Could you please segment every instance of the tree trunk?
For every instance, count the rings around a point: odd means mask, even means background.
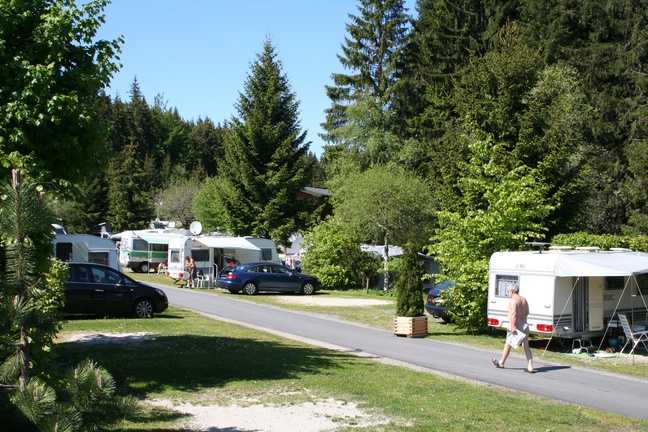
[[[385,232],[384,241],[384,253],[383,255],[384,259],[383,263],[384,277],[384,283],[383,290],[386,290],[385,291],[389,289],[389,276],[388,265],[389,251],[388,234],[389,233]]]

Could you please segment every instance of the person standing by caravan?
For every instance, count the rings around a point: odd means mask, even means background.
[[[194,260],[189,256],[187,255],[185,259],[185,269],[188,273],[188,278],[187,287],[194,287],[196,274],[196,269]]]
[[[529,314],[529,307],[526,298],[519,295],[519,287],[517,283],[512,283],[508,288],[508,292],[510,297],[508,309],[509,328],[508,332],[512,334],[519,332],[523,332],[525,336],[522,342],[524,348],[527,361],[527,367],[524,372],[534,373],[532,353],[529,344],[529,328],[527,322],[527,318]],[[511,346],[506,341],[500,361],[495,358],[492,359],[493,364],[498,368],[504,368],[504,364],[510,353]]]

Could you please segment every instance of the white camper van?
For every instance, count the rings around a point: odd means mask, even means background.
[[[121,271],[121,266],[118,257],[118,251],[114,242],[110,239],[88,234],[56,234],[53,244],[54,246],[54,256],[59,259],[66,262],[86,262],[103,264],[117,270]]]
[[[122,265],[131,269],[136,272],[148,273],[151,268],[155,268],[161,263],[167,260],[169,241],[175,238],[180,238],[190,235],[190,231],[186,230],[170,229],[152,229],[148,230],[132,230],[113,235],[111,238],[120,243],[119,254],[119,258]]]
[[[585,250],[566,250],[558,248],[550,251],[516,252],[498,252],[492,255],[490,261],[487,314],[487,324],[493,328],[508,329],[508,298],[507,287],[514,282],[518,283],[521,295],[527,298],[530,310],[528,322],[531,333],[568,339],[595,337],[604,335],[611,321],[615,321],[618,313],[632,314],[635,321],[646,321],[646,309],[645,296],[648,292],[648,253],[625,251],[598,252],[596,248]]]
[[[242,264],[259,261],[280,262],[275,244],[272,240],[254,237],[206,236],[183,237],[170,240],[168,254],[168,267],[165,274],[175,280],[187,280],[189,275],[184,268],[185,256],[190,256],[194,261],[198,273],[211,285],[219,271],[225,267],[232,261]]]

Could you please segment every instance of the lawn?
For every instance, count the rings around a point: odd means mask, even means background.
[[[364,426],[358,414],[334,417],[338,431],[426,431],[442,429],[452,431],[511,430],[522,431],[549,430],[572,431],[648,430],[647,422],[485,386],[479,386],[450,378],[381,363],[284,339],[267,333],[213,320],[181,309],[172,307],[154,319],[77,319],[66,322],[57,347],[60,365],[66,368],[87,357],[95,359],[112,373],[122,391],[139,397],[141,410],[125,422],[121,430],[151,431],[192,430],[219,430],[225,426],[215,419],[213,424],[190,425],[191,415],[172,409],[171,405],[186,407],[246,406],[287,407],[295,410],[303,406],[318,406],[334,400],[341,408],[356,407],[375,423]],[[121,333],[129,337],[85,342],[73,340],[74,334]],[[146,401],[166,401],[152,405]]]
[[[266,293],[255,296],[246,296],[239,294],[231,294],[224,290],[203,288],[194,290],[216,295],[293,310],[317,314],[332,318],[353,322],[388,330],[392,330],[392,320],[395,307],[395,298],[387,296],[382,292],[373,290],[366,294],[362,291],[337,291],[325,290],[319,291],[314,295],[319,298],[325,297],[356,299],[370,299],[386,301],[390,304],[358,307],[336,306],[320,306],[288,303],[283,300],[291,295]],[[562,346],[558,340],[541,339],[532,337],[531,342],[534,357],[540,360],[566,365],[575,366],[645,378],[648,378],[648,359],[644,356],[635,356],[635,363],[629,358],[622,356],[610,359],[593,359],[584,355],[576,356],[568,353],[571,347]],[[429,333],[427,338],[448,342],[460,343],[486,349],[501,350],[505,336],[504,332],[495,331],[484,334],[474,334],[458,329],[452,324],[440,324],[429,318],[428,323]],[[164,275],[132,273],[132,276],[141,280],[173,287],[173,281]]]

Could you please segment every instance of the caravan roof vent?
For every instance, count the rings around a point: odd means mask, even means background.
[[[593,252],[597,252],[601,249],[598,247],[577,247],[576,250],[580,251]]]
[[[572,247],[570,246],[551,246],[550,245],[549,250],[559,252],[572,250]]]
[[[626,248],[610,248],[610,251],[615,252],[632,252],[632,249]]]

